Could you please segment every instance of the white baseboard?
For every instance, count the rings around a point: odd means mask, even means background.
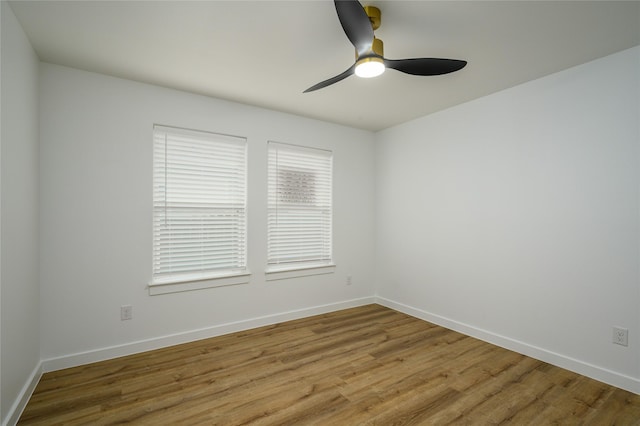
[[[479,328],[427,312],[411,306],[378,296],[375,299],[378,304],[461,333],[539,360],[577,373],[636,394],[640,394],[640,380],[635,378],[600,367],[538,347],[484,330]]]
[[[8,411],[2,426],[12,426],[16,425],[18,421],[37,385],[43,373],[42,362],[39,362],[34,369],[18,395],[18,396]]]
[[[84,352],[67,355],[60,357],[42,360],[42,372],[49,372],[133,354],[222,335],[246,330],[259,327],[345,309],[375,303],[375,297],[368,297],[312,307],[227,323],[205,328],[133,342],[121,345],[106,347]]]

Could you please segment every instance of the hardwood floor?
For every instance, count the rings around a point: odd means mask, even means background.
[[[437,425],[456,424],[479,425],[505,424],[522,425],[640,425],[640,396],[486,343],[377,305],[369,305],[341,311],[45,374],[38,385],[19,422],[24,425],[81,424],[97,425],[123,423],[158,425],[281,425],[285,424],[306,425]]]

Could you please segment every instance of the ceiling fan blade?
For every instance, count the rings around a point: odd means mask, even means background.
[[[304,91],[303,93],[308,93],[328,86],[338,82],[346,78],[354,73],[355,68],[355,64],[348,69],[342,73],[338,75],[323,81],[312,86]]]
[[[364,53],[371,49],[374,37],[374,32],[370,20],[361,4],[356,0],[335,0],[334,2],[339,20],[348,38],[356,49],[359,55]]]
[[[414,58],[408,59],[394,60],[384,59],[385,66],[411,75],[428,76],[445,74],[457,71],[466,66],[467,62],[462,60],[431,58]]]

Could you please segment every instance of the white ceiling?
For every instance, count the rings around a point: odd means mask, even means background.
[[[363,79],[353,76],[327,88],[303,95],[303,90],[348,68],[354,62],[354,50],[343,32],[332,1],[15,1],[10,3],[39,57],[43,61],[135,80],[376,131],[640,44],[640,1],[533,1],[362,1],[366,5],[375,5],[382,10],[382,26],[375,34],[385,42],[385,57],[392,59],[415,57],[438,57],[468,60],[468,66],[457,73],[431,77],[410,76],[390,69],[376,79]]]

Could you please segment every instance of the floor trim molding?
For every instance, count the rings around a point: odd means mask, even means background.
[[[375,303],[375,296],[361,298],[311,307],[226,323],[204,328],[113,346],[42,360],[42,366],[43,372],[48,372],[106,360],[175,345],[246,330],[259,327],[345,309]]]
[[[16,425],[35,389],[43,373],[42,363],[40,360],[29,376],[28,380],[25,383],[18,396],[8,411],[2,426]]]
[[[164,336],[57,357],[41,360],[32,372],[16,400],[9,410],[2,426],[14,425],[18,420],[43,373],[105,360],[175,345],[288,321],[360,306],[375,303],[409,315],[531,357],[640,395],[640,380],[538,347],[438,315],[380,296],[366,297],[272,314]]]
[[[384,297],[376,296],[376,303],[409,315],[493,344],[580,374],[616,387],[635,393],[640,395],[640,380],[633,377],[628,376],[560,354],[494,333],[413,307]]]

